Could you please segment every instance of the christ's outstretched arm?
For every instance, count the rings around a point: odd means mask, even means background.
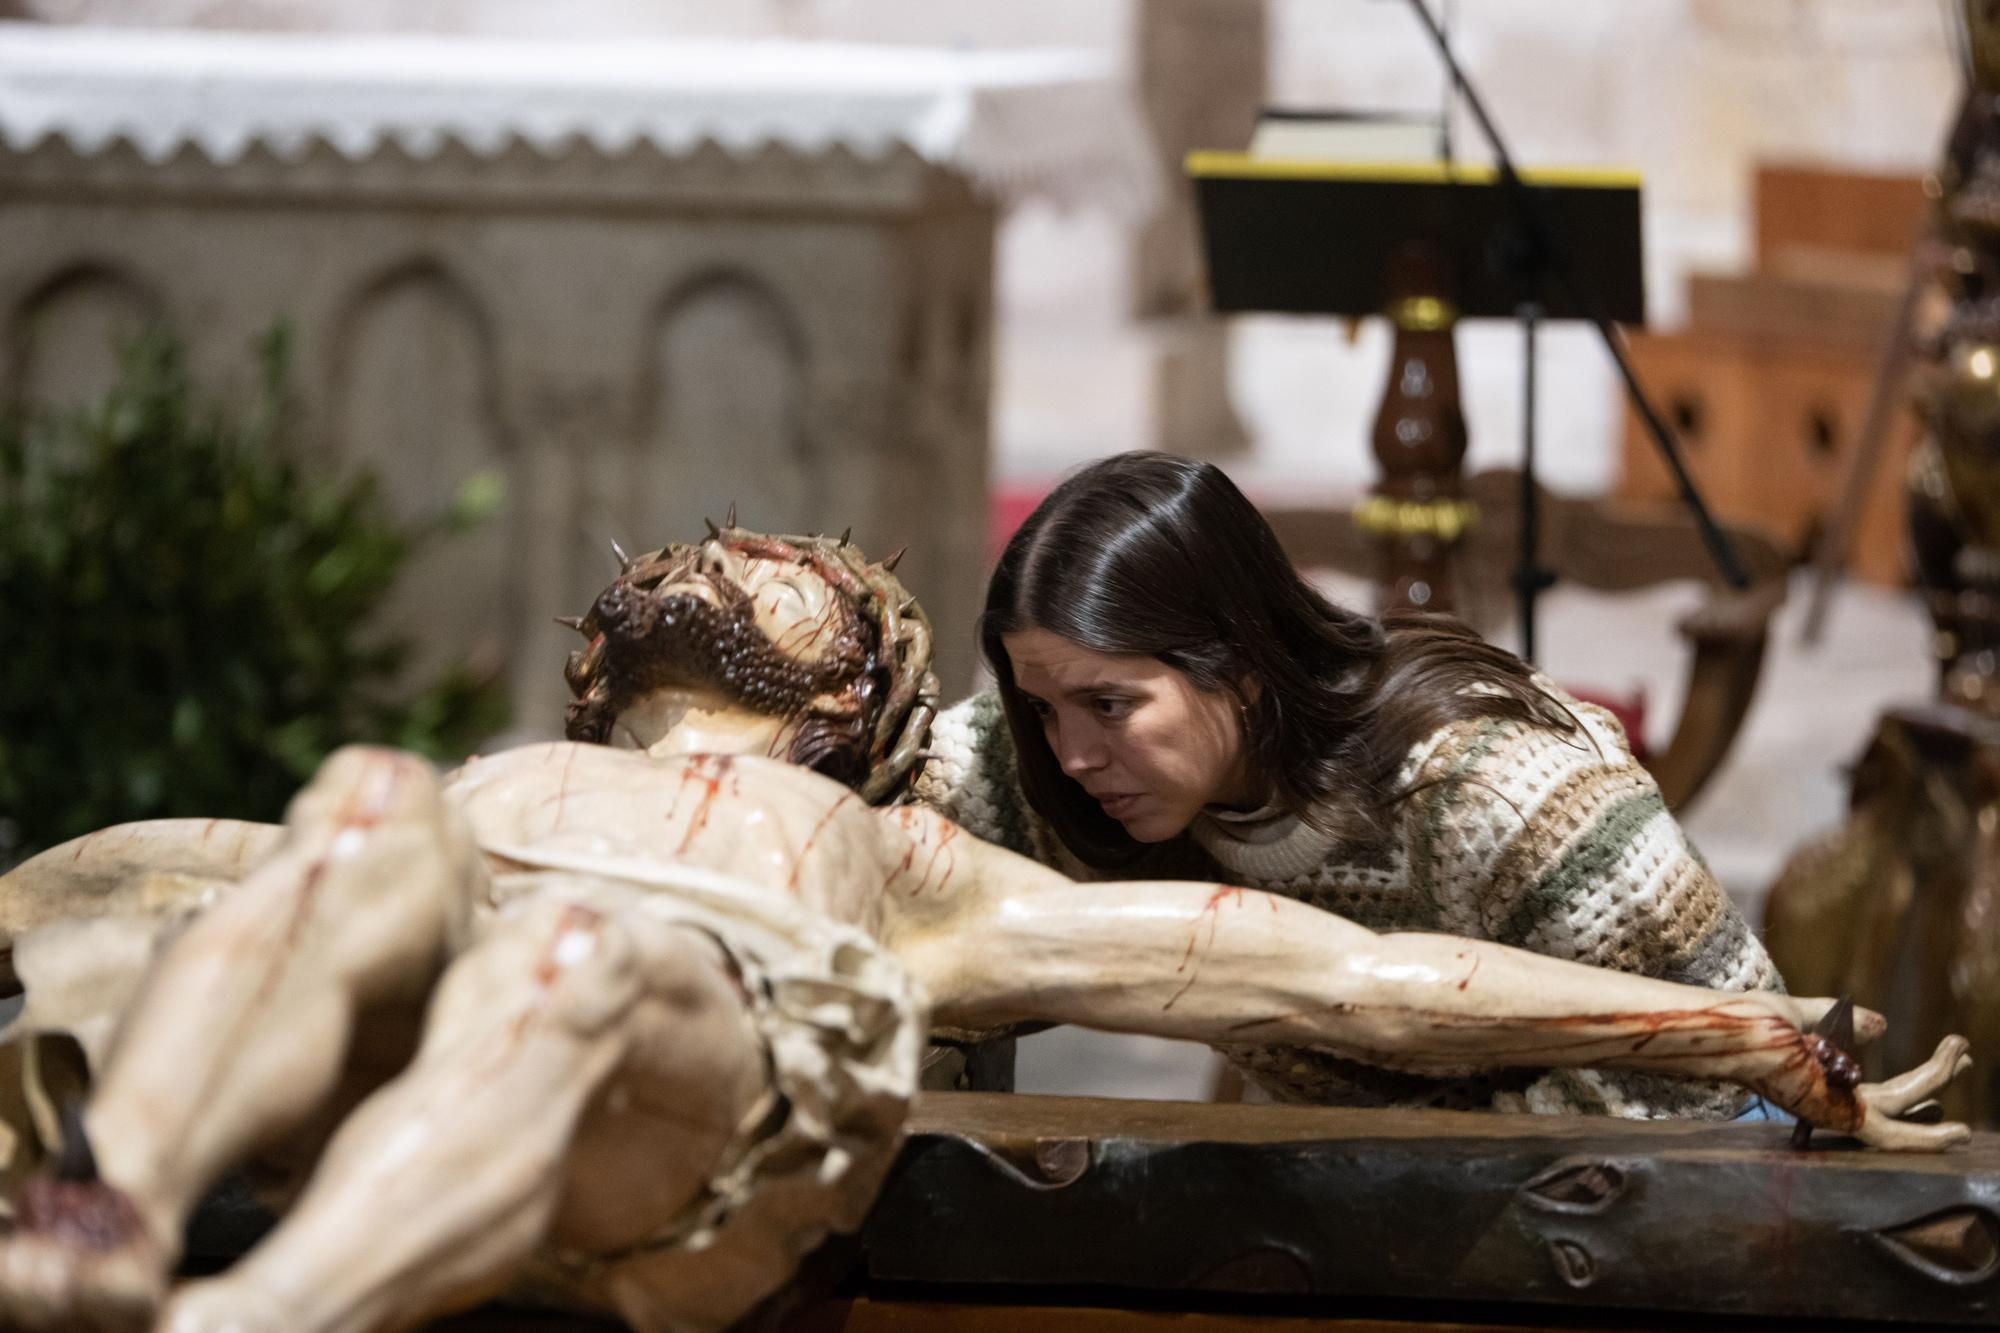
[[[1039,1019],[1229,1045],[1260,1042],[1316,1046],[1385,1067],[1404,1069],[1588,1066],[1649,1070],[1742,1083],[1811,1123],[1884,1148],[1937,1151],[1967,1137],[1964,1125],[1912,1125],[1895,1119],[1965,1067],[1965,1043],[1949,1038],[1926,1065],[1886,1084],[1862,1085],[1852,1059],[1807,1030],[1833,1003],[1764,992],[1721,992],[1571,963],[1496,944],[1428,933],[1378,934],[1330,913],[1252,889],[1176,882],[1078,884],[995,847],[965,846],[967,890],[950,913],[911,912],[898,948],[932,995],[935,1022],[974,1030]],[[1856,1026],[1864,1038],[1880,1034],[1880,1016],[1863,1012]],[[938,833],[907,820],[919,840]]]

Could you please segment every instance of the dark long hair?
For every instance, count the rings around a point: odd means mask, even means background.
[[[1211,464],[1148,451],[1109,456],[1073,474],[1045,498],[1010,540],[992,577],[979,629],[982,649],[996,679],[1016,751],[1024,794],[1075,855],[1098,869],[1130,868],[1146,851],[1061,771],[1038,718],[1016,684],[1001,636],[1037,627],[1107,655],[1149,655],[1180,671],[1200,690],[1229,692],[1246,711],[1248,761],[1278,804],[1337,836],[1367,837],[1382,833],[1390,807],[1408,792],[1393,790],[1396,774],[1413,745],[1447,723],[1472,718],[1511,719],[1573,734],[1575,718],[1535,684],[1526,665],[1449,616],[1408,614],[1378,620],[1334,605],[1297,574],[1265,519],[1225,475]]]

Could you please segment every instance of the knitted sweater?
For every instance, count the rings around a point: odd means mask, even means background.
[[[1313,904],[1371,929],[1443,932],[1516,946],[1554,957],[1720,989],[1782,989],[1773,964],[1669,812],[1612,715],[1540,682],[1582,722],[1580,736],[1498,719],[1453,723],[1412,748],[1397,775],[1397,789],[1416,788],[1391,814],[1386,835],[1366,842],[1334,840],[1291,814],[1202,815],[1188,833],[1228,880]],[[1640,1118],[1734,1115],[1747,1099],[1739,1089],[1633,1072],[1506,1070],[1442,1077],[1387,1070],[1314,1049],[1265,1046],[1219,1047],[1251,1080],[1280,1100],[1330,1104],[1416,1106],[1610,1114]],[[989,691],[940,714],[916,797],[975,834],[1081,878],[1094,878],[1025,804],[998,696]]]

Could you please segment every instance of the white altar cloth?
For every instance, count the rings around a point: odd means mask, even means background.
[[[1005,201],[1036,196],[1138,212],[1150,207],[1155,188],[1146,134],[1132,99],[1107,57],[1068,48],[970,51],[789,41],[671,40],[524,40],[515,38],[100,29],[0,22],[0,141],[19,153],[57,136],[87,154],[124,140],[153,162],[192,146],[219,163],[233,162],[257,144],[284,158],[298,157],[321,140],[352,159],[368,157],[390,143],[421,159],[454,140],[485,156],[521,141],[554,156],[581,140],[612,156],[647,143],[665,153],[683,153],[709,140],[739,155],[773,145],[809,154],[842,148],[867,158],[903,149],[962,172]]]

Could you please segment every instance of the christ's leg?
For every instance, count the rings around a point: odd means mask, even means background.
[[[269,1239],[225,1276],[186,1287],[170,1303],[161,1327],[173,1333],[343,1333],[409,1326],[435,1312],[473,1302],[503,1287],[539,1243],[552,1234],[564,1248],[604,1254],[646,1241],[698,1194],[769,1085],[762,1047],[717,944],[699,932],[607,908],[600,901],[543,896],[512,907],[446,974],[412,1068],[362,1106],[336,1135],[299,1202]]]
[[[481,872],[470,838],[444,805],[430,768],[415,755],[352,748],[332,756],[292,805],[283,842],[268,860],[186,927],[152,967],[112,1044],[61,1178],[30,1181],[19,1207],[20,1226],[0,1244],[0,1322],[27,1328],[145,1325],[177,1252],[184,1220],[199,1196],[227,1166],[304,1120],[333,1089],[348,1051],[354,1015],[362,1006],[420,999],[444,962],[449,939],[464,928]]]

